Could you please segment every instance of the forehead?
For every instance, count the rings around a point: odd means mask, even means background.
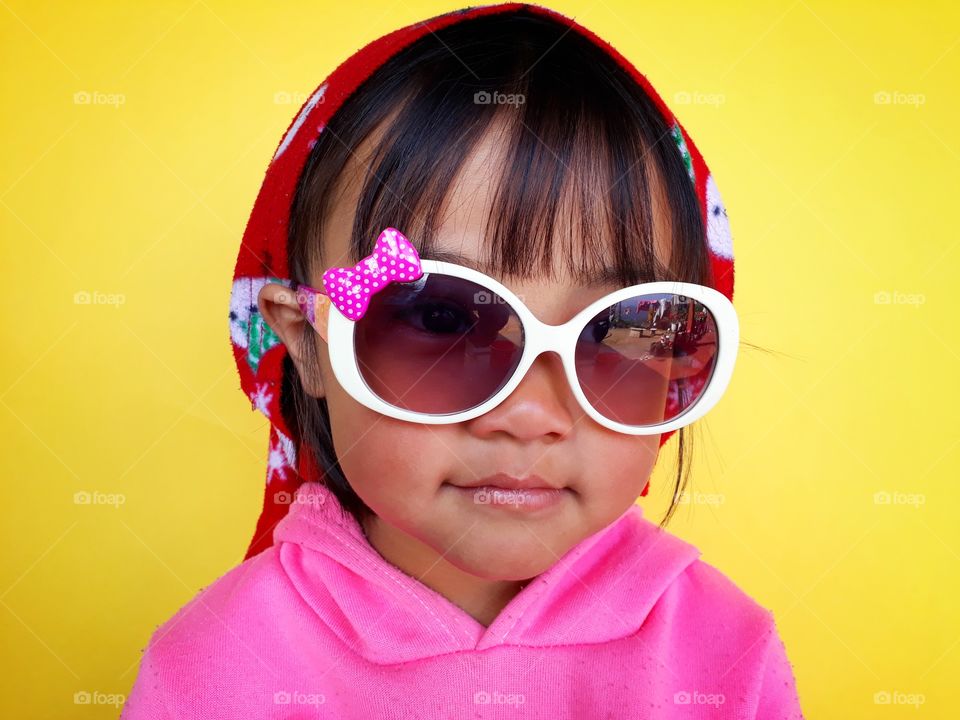
[[[613,243],[598,222],[592,234],[578,221],[582,204],[595,207],[605,205],[604,198],[609,196],[609,188],[598,184],[596,176],[582,177],[574,172],[561,192],[562,198],[551,241],[550,272],[543,277],[532,271],[505,276],[495,270],[486,239],[489,235],[492,208],[508,156],[508,141],[504,139],[506,122],[495,122],[467,158],[442,209],[436,239],[428,257],[467,265],[495,277],[506,284],[548,284],[560,289],[613,289],[620,286],[615,260],[608,249],[599,259],[588,248],[610,248]],[[672,249],[670,213],[665,191],[652,162],[651,191],[653,209],[654,253],[661,264],[669,266]],[[578,272],[571,272],[570,266],[576,267]],[[613,222],[624,222],[621,217]]]
[[[595,248],[609,248],[613,242],[599,230],[591,236],[577,216],[577,198],[600,207],[609,193],[609,187],[598,186],[596,178],[579,177],[571,172],[553,229],[548,273],[531,267],[507,276],[495,269],[487,240],[492,208],[508,156],[507,123],[494,121],[467,156],[442,205],[436,212],[433,239],[421,257],[465,265],[497,279],[521,297],[535,314],[548,322],[561,322],[592,302],[622,286],[617,277],[615,258],[607,251],[596,257]],[[354,264],[361,258],[351,256],[351,233],[355,214],[366,173],[388,119],[356,148],[337,182],[324,226],[325,266]],[[653,163],[649,163],[653,215],[654,255],[665,266],[669,266],[671,255],[671,234],[670,213],[662,183]],[[418,249],[422,248],[418,235],[421,227],[415,225],[399,228]]]

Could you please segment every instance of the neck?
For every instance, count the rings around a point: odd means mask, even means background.
[[[489,580],[460,570],[433,549],[418,539],[384,522],[375,515],[364,520],[363,529],[371,545],[389,562],[443,596],[466,612],[486,628],[500,612],[525,585],[527,581]]]

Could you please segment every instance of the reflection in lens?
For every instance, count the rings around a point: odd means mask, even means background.
[[[519,318],[502,297],[466,279],[426,272],[419,280],[407,283],[392,283],[372,296],[367,312],[355,326],[355,350],[361,375],[374,394],[389,404],[415,412],[445,414],[467,410],[485,402],[505,384],[519,363],[523,345],[522,327]]]
[[[583,329],[577,343],[575,354],[577,373],[581,388],[591,405],[607,418],[626,425],[647,426],[670,421],[691,407],[702,395],[712,374],[717,352],[717,331],[715,318],[704,305],[688,297],[674,294],[648,294],[629,298],[610,306],[592,318]]]

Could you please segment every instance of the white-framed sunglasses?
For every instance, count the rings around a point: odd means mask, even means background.
[[[675,430],[696,421],[716,405],[730,382],[739,346],[739,321],[731,301],[717,290],[700,284],[668,281],[645,283],[621,288],[595,301],[560,326],[540,321],[516,294],[491,276],[458,264],[420,258],[408,239],[398,230],[389,227],[380,234],[373,252],[352,268],[331,267],[323,274],[323,290],[303,285],[293,286],[302,312],[327,345],[332,369],[339,383],[356,401],[386,416],[415,423],[446,424],[467,421],[490,411],[511,395],[541,352],[554,351],[560,356],[570,388],[586,414],[606,428],[629,435],[651,435]]]

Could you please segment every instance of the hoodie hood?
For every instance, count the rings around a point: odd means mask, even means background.
[[[369,661],[380,665],[406,662],[462,651],[477,651],[500,646],[546,647],[603,643],[634,635],[677,577],[699,558],[700,550],[644,518],[640,506],[633,505],[613,523],[579,542],[543,573],[523,588],[487,628],[444,597],[384,559],[369,543],[357,521],[339,505],[334,495],[318,482],[306,482],[288,499],[290,510],[274,531],[279,561],[298,594],[344,644]]]
[[[300,452],[279,408],[286,348],[259,313],[257,300],[260,289],[267,283],[291,284],[288,274],[287,243],[289,214],[296,187],[308,155],[327,122],[359,85],[394,54],[423,36],[447,26],[486,15],[522,9],[562,23],[609,54],[648,95],[662,114],[696,191],[704,223],[713,287],[733,300],[734,279],[733,249],[727,214],[710,171],[689,135],[644,76],[610,45],[568,17],[538,5],[509,3],[461,9],[410,25],[373,40],[342,63],[314,91],[287,128],[274,153],[246,227],[234,270],[229,317],[231,347],[239,374],[241,390],[254,409],[264,414],[270,425],[263,510],[245,556],[253,556],[273,544],[273,531],[290,506],[277,498],[288,497],[304,482],[320,482],[324,477],[307,452]],[[673,431],[661,435],[661,448]]]
[[[538,718],[701,718],[802,720],[793,672],[773,616],[699,556],[697,549],[644,519],[636,504],[610,525],[581,541],[519,592],[487,627],[380,556],[367,542],[360,527],[320,482],[305,482],[294,495],[281,497],[289,511],[276,528],[276,544],[238,565],[204,589],[153,633],[121,717],[127,720],[234,720],[256,718]]]

